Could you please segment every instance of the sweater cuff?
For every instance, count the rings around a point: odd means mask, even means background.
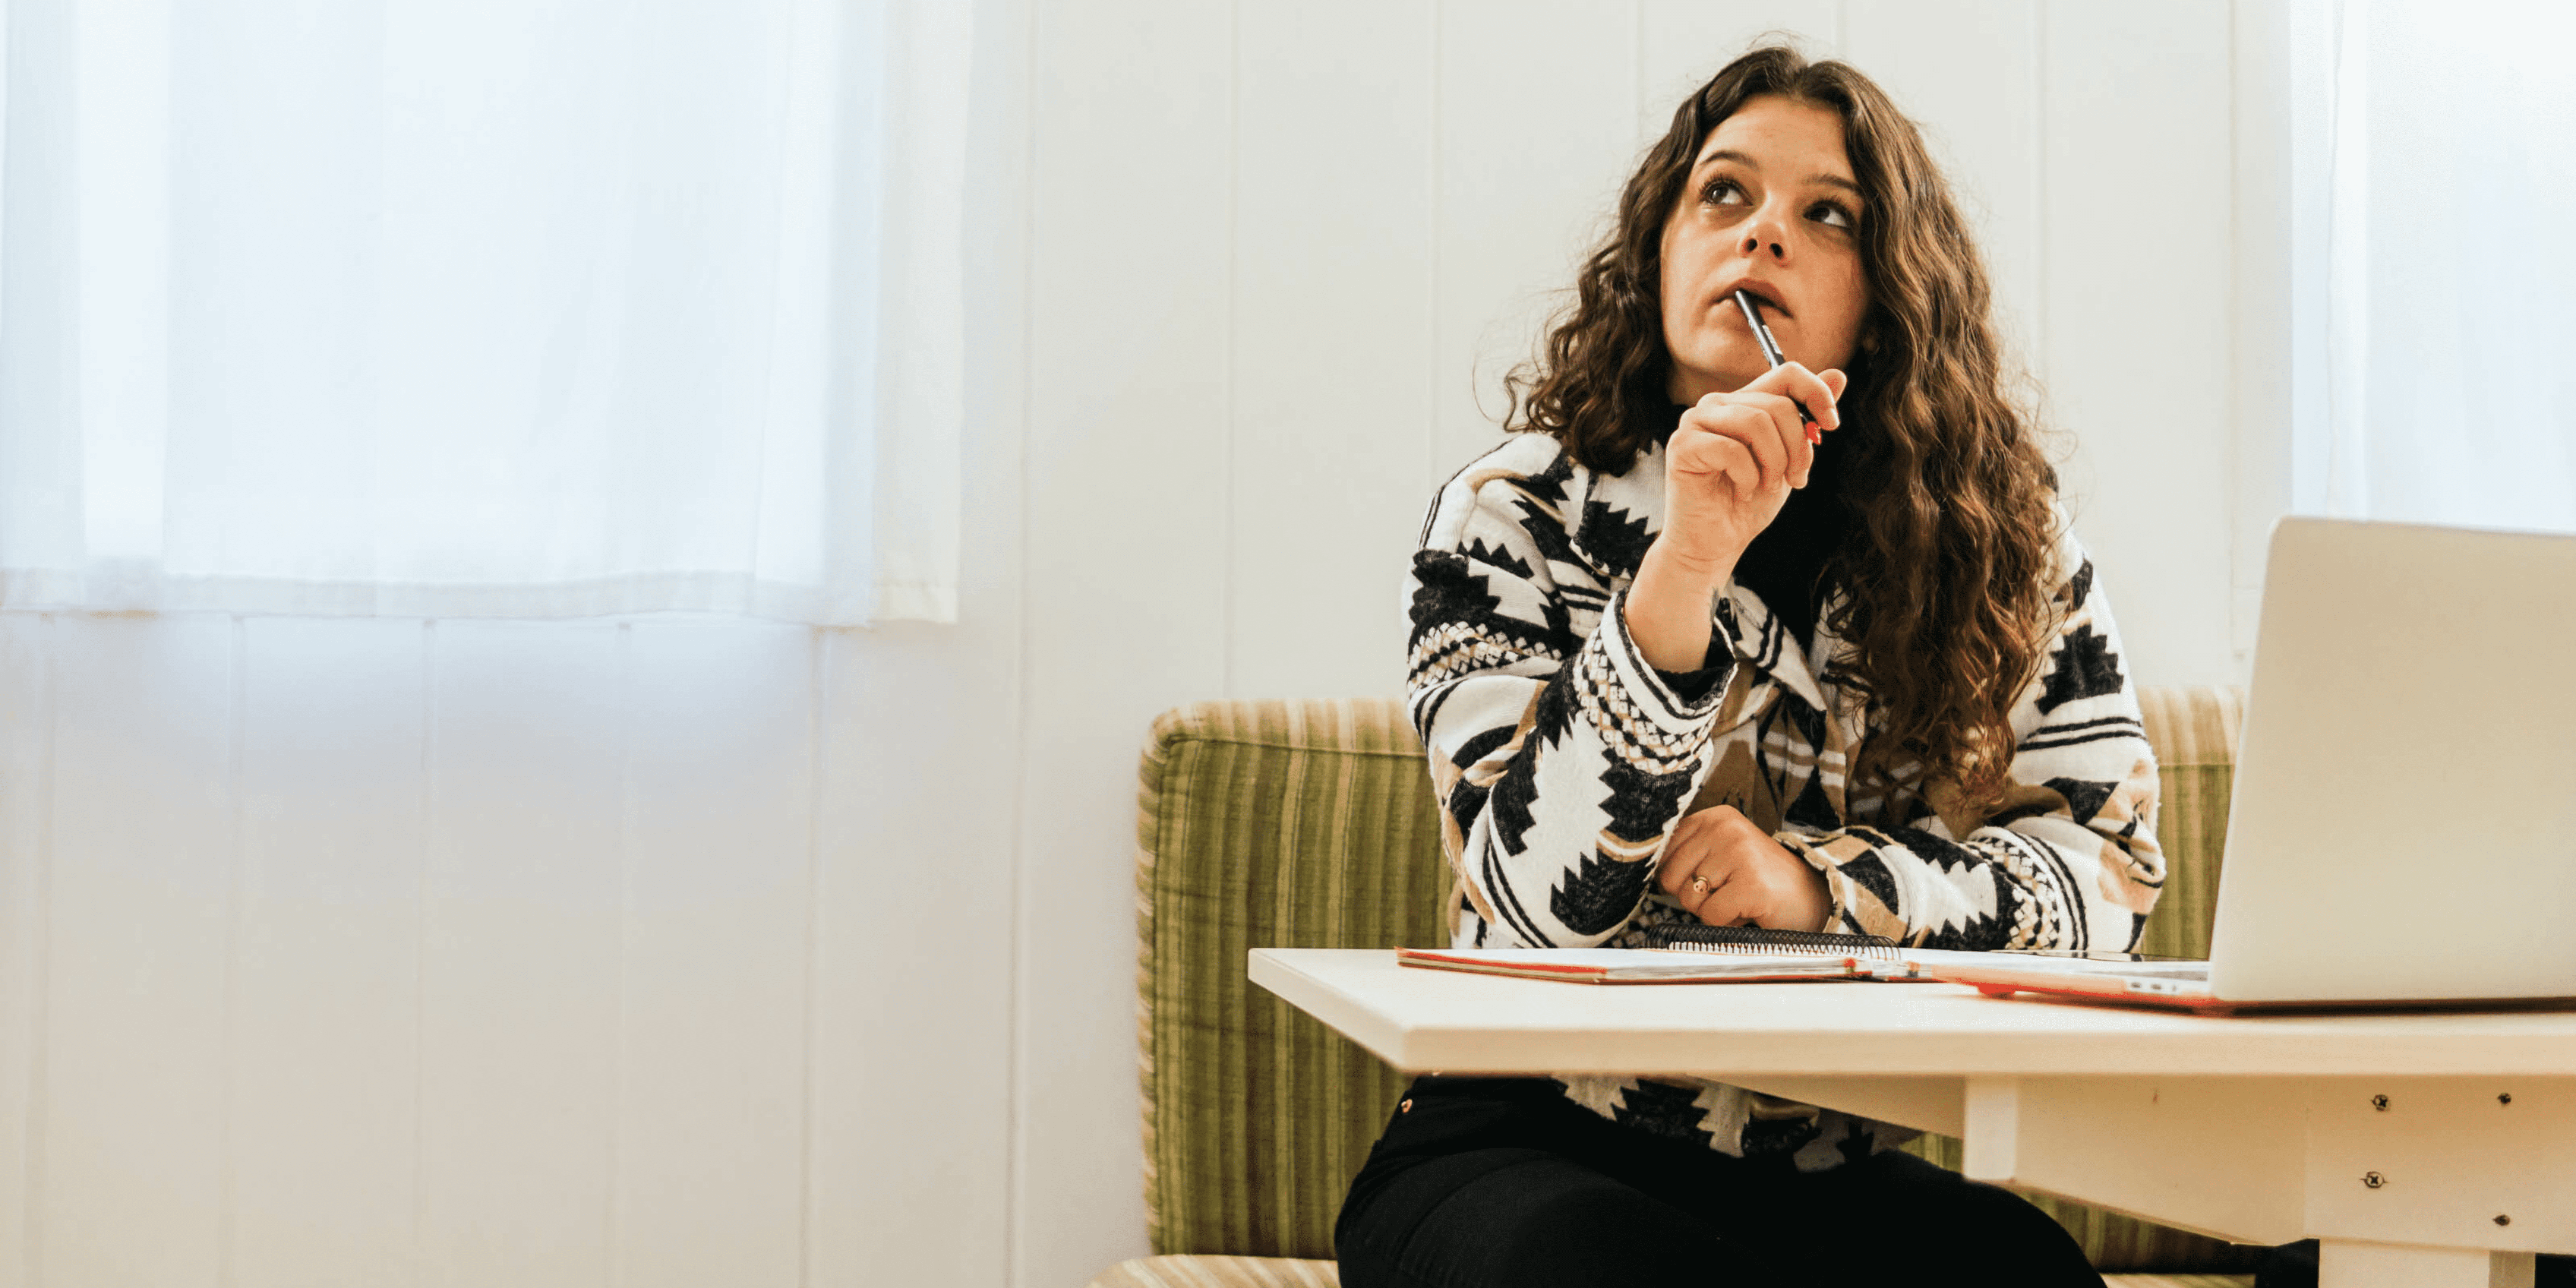
[[[1608,756],[1637,772],[1653,776],[1698,772],[1702,765],[1724,690],[1724,674],[1732,670],[1732,658],[1725,659],[1718,682],[1693,697],[1676,691],[1663,674],[1646,664],[1625,626],[1623,591],[1612,597],[1598,626],[1569,665],[1567,677],[1577,718],[1590,726]]]
[[[1807,835],[1791,831],[1781,831],[1771,834],[1776,843],[1822,874],[1827,888],[1828,910],[1823,929],[1830,933],[1884,933],[1884,925],[1876,932],[1864,930],[1859,921],[1849,916],[1847,888],[1851,880],[1839,871],[1832,858]]]
[[[1707,702],[1711,695],[1722,689],[1732,673],[1733,649],[1724,631],[1712,628],[1710,643],[1700,669],[1678,672],[1654,668],[1652,673],[1685,705],[1696,706]]]
[[[1585,670],[1591,671],[1602,689],[1615,688],[1634,701],[1635,712],[1671,735],[1704,735],[1735,662],[1731,645],[1715,630],[1699,671],[1669,673],[1650,666],[1630,634],[1625,619],[1626,589],[1613,595],[1588,647]]]

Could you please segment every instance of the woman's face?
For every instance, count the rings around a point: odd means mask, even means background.
[[[1691,404],[1710,392],[1735,392],[1769,366],[1731,294],[1744,286],[1766,301],[1763,315],[1786,359],[1818,372],[1848,365],[1869,303],[1858,237],[1862,197],[1846,157],[1841,119],[1833,110],[1766,94],[1750,99],[1705,138],[1662,235],[1661,286],[1663,329],[1672,367],[1669,393],[1678,403]]]

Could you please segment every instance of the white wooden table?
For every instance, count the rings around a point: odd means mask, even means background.
[[[2059,1195],[2228,1239],[2269,1244],[2320,1237],[2324,1285],[2530,1286],[2533,1253],[2576,1251],[2576,1011],[2209,1017],[1979,996],[1970,988],[1933,984],[1587,986],[1398,967],[1390,951],[1259,948],[1251,953],[1250,978],[1402,1070],[1459,1073],[1666,1073],[1698,1075],[1963,1139],[1969,1177]]]

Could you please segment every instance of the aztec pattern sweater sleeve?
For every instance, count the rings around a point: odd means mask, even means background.
[[[1595,481],[1548,438],[1521,434],[1459,473],[1436,498],[1406,587],[1410,612],[1408,710],[1429,757],[1457,893],[1450,906],[1453,942],[1541,947],[1598,945],[1627,923],[1644,898],[1656,859],[1705,774],[1711,725],[1733,664],[1724,637],[1714,640],[1709,668],[1680,675],[1648,667],[1625,629],[1619,585],[1651,539],[1648,520],[1596,494]]]
[[[2070,570],[2056,593],[2059,616],[2051,646],[2010,712],[2016,748],[2002,805],[1983,817],[1963,815],[1945,784],[1932,784],[1902,812],[1912,817],[1907,826],[1782,831],[1776,837],[1826,872],[1834,906],[1829,930],[1885,935],[1913,945],[1961,949],[2034,948],[2125,950],[2132,948],[2163,886],[2165,865],[2154,831],[2161,782],[2106,598],[2085,553],[2070,535],[2062,538],[2057,567]],[[1878,815],[1864,802],[1852,817]]]

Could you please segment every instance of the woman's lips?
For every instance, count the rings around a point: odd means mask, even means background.
[[[1755,298],[1763,307],[1768,315],[1782,317],[1790,316],[1790,312],[1763,286],[1747,283],[1727,290],[1718,297],[1717,303],[1733,308],[1733,294],[1740,289]]]

